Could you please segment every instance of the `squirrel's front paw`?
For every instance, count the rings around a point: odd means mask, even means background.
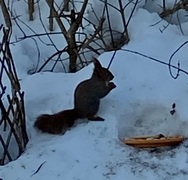
[[[113,82],[111,82],[107,85],[111,88],[109,89],[113,89],[117,87],[116,86]]]

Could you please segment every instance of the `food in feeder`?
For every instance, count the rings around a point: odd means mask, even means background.
[[[123,142],[128,145],[135,147],[144,148],[158,147],[165,146],[176,146],[180,144],[185,139],[182,135],[176,136],[165,136],[162,134],[158,134],[160,135],[152,136],[144,136],[132,137],[128,139],[124,139]]]

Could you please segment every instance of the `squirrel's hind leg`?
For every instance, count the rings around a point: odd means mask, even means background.
[[[92,117],[88,117],[88,120],[93,121],[104,121],[105,119],[99,116],[94,116]]]

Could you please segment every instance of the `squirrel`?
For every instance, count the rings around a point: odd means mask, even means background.
[[[95,115],[98,111],[100,103],[100,99],[106,96],[112,89],[116,88],[116,85],[112,82],[110,82],[114,77],[112,73],[106,68],[103,67],[97,59],[94,59],[94,68],[93,73],[90,79],[88,79],[79,83],[75,90],[74,95],[74,107],[75,108],[62,111],[55,114],[50,115],[48,114],[44,114],[38,117],[35,122],[34,125],[37,129],[41,130],[41,131],[53,134],[63,134],[74,125],[75,121],[80,118],[86,118],[91,121],[103,121],[105,120],[101,117]]]

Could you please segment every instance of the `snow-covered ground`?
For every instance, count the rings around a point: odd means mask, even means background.
[[[181,135],[188,136],[188,76],[180,72],[179,78],[175,80],[171,77],[167,66],[154,62],[144,57],[121,50],[116,53],[115,58],[110,68],[115,77],[113,82],[118,86],[112,92],[101,101],[100,109],[98,113],[101,117],[105,118],[105,122],[83,122],[77,125],[63,135],[51,135],[40,132],[33,128],[33,124],[37,116],[43,113],[54,113],[64,109],[73,108],[73,92],[78,83],[90,77],[94,66],[91,64],[78,72],[74,74],[44,72],[31,75],[26,74],[28,70],[36,63],[31,53],[35,53],[35,45],[24,43],[11,46],[22,88],[25,92],[25,100],[27,120],[27,128],[30,140],[27,146],[25,153],[15,161],[11,162],[4,166],[0,167],[0,178],[4,180],[53,180],[104,180],[108,179],[113,180],[120,180],[124,179],[139,180],[143,179],[154,180],[162,179],[183,180],[188,179],[188,142],[186,139],[180,146],[173,148],[145,149],[137,149],[123,144],[120,139],[138,135],[155,135],[161,133],[167,135]],[[161,60],[167,62],[172,53],[183,43],[188,40],[187,36],[181,34],[179,27],[175,25],[169,25],[163,33],[159,30],[168,24],[161,20],[157,13],[151,13],[144,9],[140,8],[136,12],[129,25],[130,43],[122,48],[136,51]],[[174,56],[172,63],[176,65],[179,60],[181,64],[181,68],[188,71],[187,50],[187,44]],[[106,68],[114,52],[109,52],[101,55],[99,59]],[[176,113],[171,116],[172,103],[176,103]],[[44,49],[40,50],[45,54],[50,53]],[[160,22],[153,26],[151,26],[157,22]],[[176,74],[175,69],[172,73]],[[33,24],[37,25],[34,20]]]

